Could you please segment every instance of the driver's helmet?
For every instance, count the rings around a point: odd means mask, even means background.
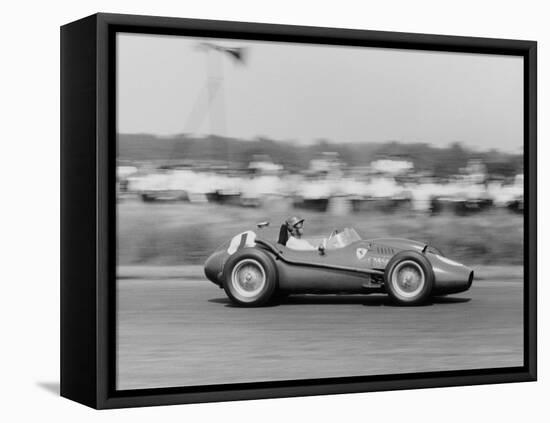
[[[288,230],[293,234],[300,234],[301,236],[301,230],[303,225],[304,219],[300,217],[296,216],[293,216],[288,218],[285,222],[286,225]]]

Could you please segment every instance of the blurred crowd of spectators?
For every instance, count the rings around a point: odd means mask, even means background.
[[[358,212],[371,209],[389,211],[405,208],[415,212],[438,213],[448,208],[458,214],[473,213],[496,207],[505,207],[517,213],[523,213],[523,176],[520,169],[513,177],[488,175],[486,167],[482,160],[471,160],[454,175],[444,178],[432,176],[429,172],[416,171],[412,161],[402,158],[382,157],[364,166],[348,166],[341,162],[336,153],[326,152],[310,162],[309,168],[299,172],[289,172],[266,156],[258,155],[245,167],[232,167],[220,165],[176,165],[156,166],[147,162],[119,164],[117,168],[117,191],[120,199],[135,197],[147,202],[182,201],[197,203],[213,202],[244,207],[260,207],[269,199],[277,198],[289,200],[294,207],[341,213]]]

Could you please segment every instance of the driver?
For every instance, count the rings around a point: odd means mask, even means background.
[[[315,247],[306,240],[302,239],[304,224],[304,219],[297,216],[292,216],[285,221],[285,224],[288,235],[288,238],[286,242],[286,246],[291,249],[298,250],[315,250]]]

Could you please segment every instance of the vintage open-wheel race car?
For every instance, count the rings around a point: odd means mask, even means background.
[[[208,279],[223,289],[234,303],[243,306],[262,306],[282,296],[294,294],[360,294],[387,293],[395,303],[403,305],[416,305],[426,302],[430,297],[463,292],[471,287],[474,276],[473,270],[444,256],[437,248],[422,242],[396,238],[362,239],[354,228],[335,230],[327,237],[303,237],[313,247],[308,250],[297,250],[287,247],[284,242],[267,240],[262,235],[262,228],[267,222],[258,224],[259,230],[240,233],[219,247],[206,261],[204,270]]]

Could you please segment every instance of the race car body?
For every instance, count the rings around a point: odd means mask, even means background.
[[[208,279],[224,289],[231,300],[239,305],[256,306],[265,304],[280,294],[310,293],[353,294],[386,293],[397,303],[405,305],[423,304],[430,296],[451,294],[469,290],[473,280],[473,270],[444,256],[435,248],[417,241],[396,238],[362,239],[354,229],[346,228],[340,231],[335,230],[327,237],[311,237],[300,240],[310,244],[312,248],[296,250],[279,243],[264,239],[261,232],[248,231],[237,235],[223,245],[208,258],[205,264],[205,273]]]

